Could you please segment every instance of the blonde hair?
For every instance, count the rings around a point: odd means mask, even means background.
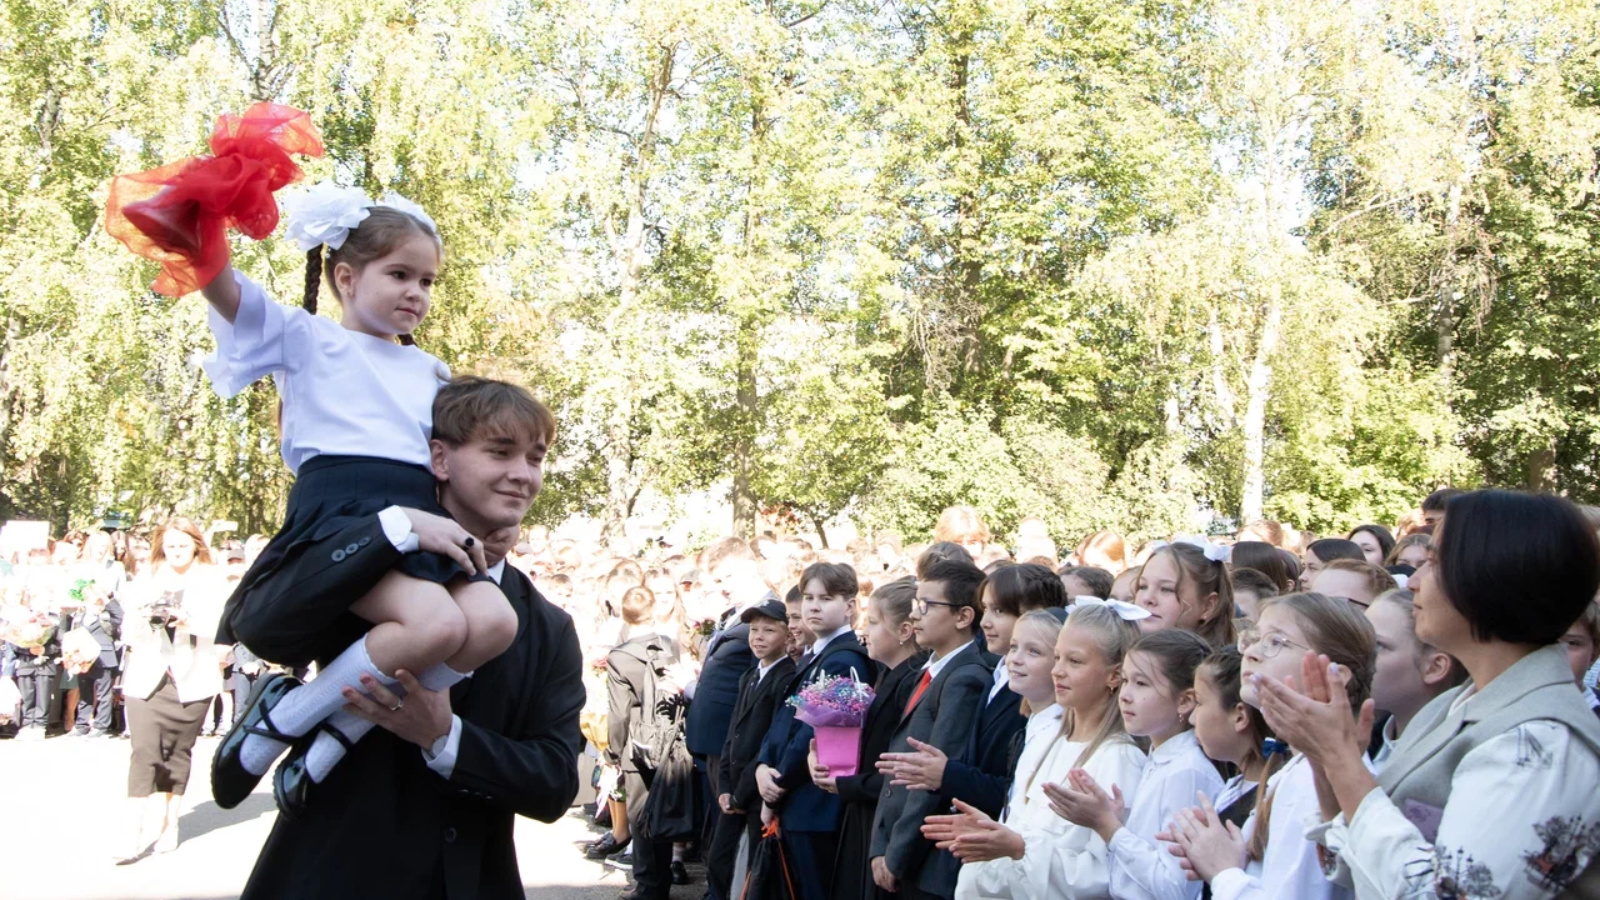
[[[1065,623],[1063,619],[1045,610],[1033,610],[1023,614],[1013,626],[1013,639],[1021,641],[1020,633],[1026,628],[1030,634],[1038,631],[1038,637],[1045,638],[1047,646],[1054,646]],[[1020,709],[1025,717],[1033,712],[1027,699],[1023,697]],[[1000,664],[1006,665],[1003,658]]]
[[[1115,669],[1120,667],[1127,653],[1140,637],[1139,629],[1108,606],[1102,605],[1073,607],[1064,626],[1084,629],[1093,635],[1096,647],[1106,665]],[[1107,742],[1118,740],[1129,741],[1120,711],[1118,692],[1111,690],[1101,711],[1099,725],[1073,766],[1081,767]],[[1061,737],[1069,737],[1073,731],[1075,715],[1072,709],[1064,709]]]
[[[976,509],[970,506],[952,506],[942,512],[934,528],[934,541],[939,542],[949,542],[959,544],[974,540],[987,544],[991,541],[991,533]]]
[[[195,562],[204,565],[209,565],[213,562],[210,549],[202,533],[194,521],[186,517],[173,517],[165,522],[152,536],[150,540],[151,550],[147,565],[153,570],[165,562],[164,539],[167,531],[178,531],[192,539],[196,546]]]

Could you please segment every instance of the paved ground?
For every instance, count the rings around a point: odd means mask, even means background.
[[[130,866],[115,866],[114,855],[126,843],[129,810],[126,789],[129,742],[122,740],[53,739],[31,742],[0,740],[0,856],[0,896],[10,900],[218,900],[237,897],[275,816],[269,781],[235,810],[221,810],[209,799],[208,766],[217,738],[202,739],[195,752],[195,767],[181,817],[181,844],[173,854],[148,857]],[[515,835],[527,897],[542,900],[613,900],[628,884],[624,874],[584,859],[576,845],[595,836],[576,812],[551,826],[518,818]],[[694,872],[697,884],[676,889],[673,900],[698,900],[704,889],[700,871]]]

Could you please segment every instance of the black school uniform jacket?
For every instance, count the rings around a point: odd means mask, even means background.
[[[759,663],[742,676],[728,736],[720,755],[720,783],[730,795],[732,808],[750,811],[759,810],[761,801],[755,779],[757,757],[777,709],[784,701],[787,689],[796,672],[796,664],[786,656],[775,663],[765,676],[759,678]]]
[[[582,655],[570,616],[541,597],[524,574],[508,565],[501,584],[520,620],[511,648],[451,690],[452,709],[462,719],[461,743],[449,780],[429,769],[419,748],[378,727],[372,730],[317,789],[310,812],[300,821],[277,819],[243,893],[242,900],[307,900],[516,898],[525,897],[513,842],[513,819],[517,814],[552,823],[566,812],[578,790],[576,757],[582,742],[577,719],[585,698]],[[340,587],[359,597],[387,572],[399,555],[385,539],[375,516],[327,540],[329,548],[369,536],[368,550],[327,571],[340,574]]]

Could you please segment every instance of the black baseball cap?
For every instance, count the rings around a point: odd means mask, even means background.
[[[786,605],[770,594],[762,602],[745,610],[740,616],[740,620],[748,625],[754,617],[761,616],[776,620],[781,623],[788,624],[788,615]]]

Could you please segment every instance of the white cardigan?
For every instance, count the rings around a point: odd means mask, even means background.
[[[213,642],[230,586],[221,568],[197,563],[181,576],[163,568],[141,573],[124,588],[122,601],[126,614],[121,633],[127,649],[122,681],[125,698],[150,699],[159,688],[163,675],[170,673],[181,702],[188,703],[209,698],[221,692],[224,686],[221,662],[227,646],[220,647]],[[139,609],[159,598],[164,593],[177,593],[187,621],[174,629],[170,638],[165,627],[155,626]]]

